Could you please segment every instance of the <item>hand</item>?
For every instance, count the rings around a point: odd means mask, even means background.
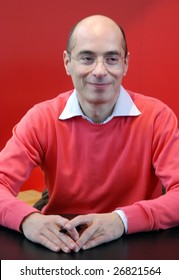
[[[84,229],[83,229],[79,238],[76,242],[78,246],[75,250],[77,252],[81,248],[85,250],[96,246],[101,244],[118,238],[121,237],[124,232],[124,226],[122,221],[118,214],[114,212],[110,213],[104,214],[96,214],[80,215],[76,217],[67,223],[66,223],[65,227],[68,231],[72,231],[73,230],[77,227],[81,225],[85,225]]]
[[[33,213],[31,214],[25,218],[21,225],[22,230],[26,238],[36,243],[38,243],[48,248],[53,251],[57,252],[61,250],[67,253],[71,251],[71,250],[75,250],[78,251],[78,247],[75,241],[79,238],[79,235],[75,227],[69,230],[67,230],[67,234],[60,232],[60,229],[65,227],[65,225],[69,220],[60,216],[56,215],[43,215],[39,213]]]

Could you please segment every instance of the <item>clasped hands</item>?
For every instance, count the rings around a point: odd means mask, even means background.
[[[72,251],[77,252],[81,249],[85,250],[110,241],[119,238],[123,234],[124,230],[124,226],[122,221],[118,214],[114,212],[103,214],[92,214],[80,215],[70,220],[58,215],[44,215],[40,213],[33,213],[26,217],[23,221],[21,225],[22,230],[26,238],[34,242],[42,245],[53,251],[57,252],[62,251],[68,253]],[[83,226],[79,233],[77,228]]]

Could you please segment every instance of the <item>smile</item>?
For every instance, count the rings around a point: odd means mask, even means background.
[[[98,89],[103,89],[107,88],[110,84],[111,83],[88,83],[89,85]]]

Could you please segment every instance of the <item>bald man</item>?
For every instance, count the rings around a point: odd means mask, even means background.
[[[64,93],[51,100],[38,104],[30,110],[13,130],[13,135],[0,155],[0,223],[15,230],[21,231],[30,240],[40,244],[56,252],[62,251],[68,253],[72,251],[78,252],[121,237],[122,235],[136,232],[163,229],[179,225],[179,133],[175,115],[165,104],[153,98],[125,90],[122,86],[122,81],[128,70],[129,56],[124,31],[110,18],[99,15],[94,15],[86,18],[77,23],[71,30],[64,56],[64,65],[67,75],[71,76],[74,85],[74,89]],[[49,200],[45,207],[40,211],[16,199],[18,193],[22,184],[29,176],[36,166],[40,167],[44,174],[45,185],[49,195]],[[64,213],[78,215],[71,220],[63,217]],[[165,196],[162,192],[162,186],[165,190]]]

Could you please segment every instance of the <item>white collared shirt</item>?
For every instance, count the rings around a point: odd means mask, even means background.
[[[109,121],[114,117],[127,116],[139,116],[141,113],[136,106],[130,96],[125,89],[121,86],[120,91],[120,93],[112,113],[103,123],[103,124],[108,122]],[[78,94],[75,88],[74,90],[70,96],[63,111],[62,112],[59,117],[60,120],[63,120],[71,118],[78,116],[81,116],[88,121],[94,123],[91,119],[86,116],[85,116],[80,107],[80,105],[78,99]],[[113,211],[116,212],[120,217],[124,225],[125,231],[126,234],[128,227],[127,221],[127,218],[125,214],[122,210],[117,210]]]
[[[130,96],[125,89],[121,86],[120,93],[112,113],[103,123],[105,123],[109,121],[114,117],[125,116],[137,116],[141,114],[141,113],[136,106]],[[91,119],[84,115],[80,107],[78,100],[78,95],[76,90],[75,88],[73,92],[70,96],[63,111],[62,112],[59,117],[60,120],[63,120],[71,118],[78,116],[81,116],[89,121],[93,123]]]

